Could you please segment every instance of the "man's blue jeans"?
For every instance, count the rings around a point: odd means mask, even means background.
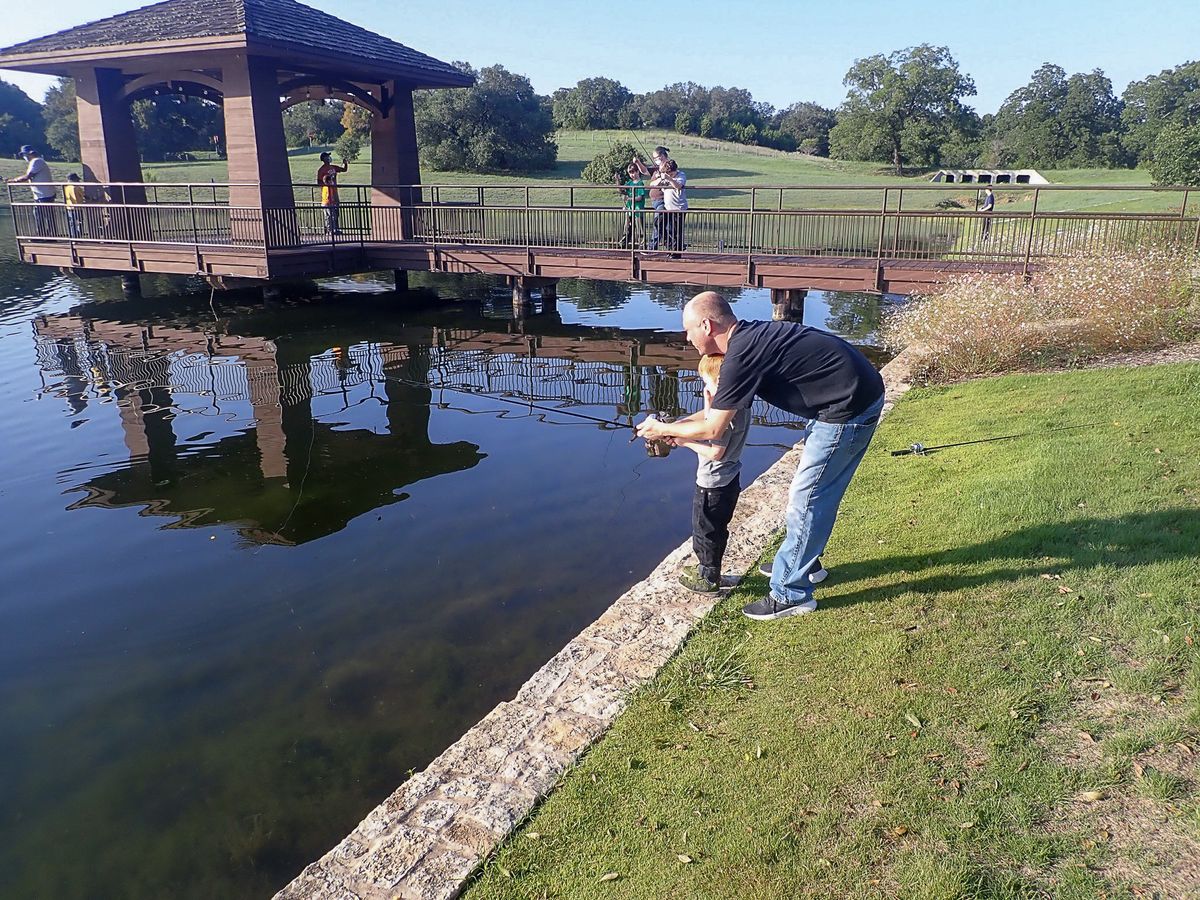
[[[839,505],[853,475],[864,456],[878,424],[883,405],[882,398],[848,423],[834,425],[813,420],[800,463],[791,485],[785,517],[786,533],[783,543],[774,560],[771,579],[771,592],[779,601],[791,604],[802,603],[812,598],[812,586],[807,577],[809,567],[824,551],[834,525]]]

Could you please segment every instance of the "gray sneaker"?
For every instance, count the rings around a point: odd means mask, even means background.
[[[814,598],[798,604],[788,604],[778,600],[772,593],[764,598],[753,602],[743,607],[743,614],[750,619],[764,621],[805,614],[815,611],[817,607],[817,603]]]
[[[818,557],[808,571],[808,579],[811,584],[818,584],[824,581],[828,577],[829,573],[823,566],[820,558]],[[768,578],[772,575],[773,559],[759,567],[759,573]]]

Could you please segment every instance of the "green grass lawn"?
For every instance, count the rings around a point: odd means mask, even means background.
[[[673,662],[636,696],[615,725],[483,869],[468,898],[984,898],[1194,896],[1200,880],[1200,806],[1195,778],[1200,744],[1200,613],[1200,418],[1195,413],[1200,364],[1007,377],[909,393],[885,422],[848,495],[825,562],[832,572],[815,615],[773,623],[749,623],[739,607],[766,589],[757,575],[716,607]],[[1096,427],[895,459],[887,451],[1100,420]]]
[[[529,176],[463,174],[423,170],[422,179],[426,184],[488,186],[487,201],[495,203],[523,202],[523,191],[496,191],[496,185],[530,185],[532,202],[547,205],[566,203],[567,193],[550,189],[563,184],[580,184],[580,171],[597,154],[608,150],[615,141],[649,149],[660,142],[668,146],[688,176],[693,206],[731,207],[749,205],[751,186],[806,186],[812,190],[783,192],[783,208],[841,208],[878,210],[883,200],[882,186],[911,188],[928,184],[928,174],[896,177],[888,167],[875,163],[846,162],[657,132],[614,131],[558,132],[559,155],[555,169]],[[1039,209],[1117,212],[1163,212],[1178,209],[1181,197],[1146,190],[1116,195],[1085,192],[1043,193]],[[176,163],[148,163],[143,166],[145,178],[158,183],[228,181],[224,161]],[[1111,185],[1150,186],[1149,175],[1143,170],[1087,169],[1042,172],[1052,183],[1085,186]],[[969,187],[944,191],[907,191],[903,200],[905,209],[929,209],[939,200],[950,196],[966,209],[974,209],[977,192]],[[299,183],[311,183],[319,163],[317,156],[323,148],[305,148],[291,151],[292,178]],[[576,203],[615,207],[617,194],[610,188],[584,188],[576,193]],[[1031,207],[1032,191],[1000,192],[999,212],[1025,212]],[[341,178],[342,184],[370,183],[370,148]],[[779,191],[759,190],[755,198],[756,205],[770,208],[780,205]],[[23,171],[22,161],[0,159],[0,176],[10,177]],[[78,164],[52,163],[58,178],[79,169]],[[475,191],[446,192],[445,200],[474,199]],[[870,185],[859,191],[819,190],[832,185]],[[1190,215],[1200,209],[1200,191],[1189,204]],[[895,209],[899,193],[890,191],[889,207]]]

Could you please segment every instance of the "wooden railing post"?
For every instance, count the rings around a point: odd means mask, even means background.
[[[756,203],[756,194],[757,188],[751,188],[750,208],[747,218],[746,241],[746,283],[753,287],[753,239],[755,231],[754,227],[757,214]]]
[[[1023,278],[1027,280],[1030,276],[1029,269],[1034,232],[1035,232],[1037,211],[1040,193],[1040,189],[1035,188],[1034,197],[1029,219],[1029,229],[1024,256],[1023,268],[1022,272]]]

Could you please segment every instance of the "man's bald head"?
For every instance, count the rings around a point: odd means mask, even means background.
[[[713,291],[705,291],[692,298],[685,307],[684,314],[686,319],[690,313],[694,319],[709,319],[723,331],[736,322],[736,317],[728,301],[719,294]]]
[[[720,295],[712,291],[705,291],[692,298],[685,307],[683,313],[683,325],[688,339],[700,353],[707,354],[725,351],[728,341],[728,333],[737,320],[728,302]]]

